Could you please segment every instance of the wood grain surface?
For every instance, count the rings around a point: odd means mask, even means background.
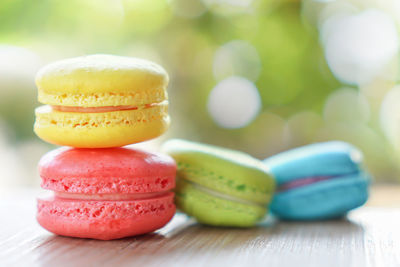
[[[42,229],[35,221],[35,198],[38,192],[30,190],[20,190],[12,192],[0,192],[0,266],[164,266],[253,266],[383,266],[400,266],[400,187],[382,186],[374,189],[369,205],[352,212],[344,219],[331,221],[309,222],[280,222],[271,218],[254,228],[245,229],[213,228],[199,225],[182,214],[177,214],[167,226],[152,234],[112,241],[102,241],[55,236]]]

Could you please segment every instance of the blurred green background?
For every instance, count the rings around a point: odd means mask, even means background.
[[[400,0],[169,0],[105,0],[71,1],[49,0],[38,1],[16,0],[2,0],[0,6],[0,172],[0,187],[34,185],[38,183],[36,165],[41,155],[53,147],[36,138],[32,131],[34,109],[37,105],[34,77],[38,69],[46,64],[60,59],[88,54],[101,53],[147,58],[164,66],[171,77],[169,89],[172,123],[170,131],[164,136],[140,146],[155,148],[165,139],[177,137],[243,150],[261,159],[287,149],[319,141],[340,140],[351,142],[364,152],[367,166],[379,182],[400,181],[399,155],[400,107],[400,88],[395,87],[399,77],[399,46]]]

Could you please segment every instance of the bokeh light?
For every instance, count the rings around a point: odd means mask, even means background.
[[[0,44],[0,83],[2,84],[7,83],[7,85],[12,85],[16,81],[20,81],[20,79],[27,80],[30,82],[33,82],[33,78],[41,63],[39,56],[32,51],[28,49],[22,47]],[[2,87],[2,92],[7,91],[5,87]]]
[[[217,80],[221,80],[230,76],[241,76],[253,81],[256,81],[259,75],[261,68],[261,62],[258,54],[255,48],[250,44],[244,41],[236,40],[227,43],[222,46],[216,51],[213,64],[213,71],[214,75]]]
[[[371,123],[379,129],[380,129],[380,120],[379,116],[382,102],[386,94],[395,86],[396,82],[392,80],[388,80],[382,77],[374,79],[374,81],[366,85],[360,87],[360,91],[368,100],[371,112]]]
[[[34,82],[34,78],[35,74],[41,65],[41,61],[38,55],[32,51],[28,49],[20,47],[7,45],[0,45],[0,119],[3,119],[5,124],[11,127],[12,133],[12,138],[18,139],[32,136],[32,125],[34,120],[33,109],[37,105],[36,98],[36,90]]]
[[[323,42],[325,49],[325,55],[332,71],[337,78],[346,83],[360,85],[365,84],[371,81],[377,76],[385,71],[385,69],[392,59],[397,55],[399,47],[398,33],[394,21],[384,12],[377,10],[367,10],[355,15],[334,17],[324,23],[322,30]]]
[[[369,104],[367,98],[358,91],[354,89],[347,88],[343,88],[333,92],[327,99],[325,104],[323,113],[324,119],[328,122],[348,122],[367,123],[370,118],[370,109]]]
[[[211,116],[218,125],[225,128],[238,128],[243,127],[251,122],[259,112],[261,108],[261,100],[257,89],[254,84],[245,78],[232,76],[226,79],[217,84],[210,93],[208,101],[208,110]]]
[[[387,137],[399,152],[400,150],[400,91],[400,86],[396,86],[396,87],[389,91],[385,96],[382,102],[380,114],[380,120],[383,131]]]
[[[322,0],[302,0],[302,14],[304,19],[309,23],[318,29],[320,29],[326,21],[332,17],[337,17],[351,15],[356,13],[360,10],[348,1],[334,0],[320,1]]]
[[[342,2],[348,2],[352,4],[358,8],[358,9],[363,10],[370,8],[373,8],[378,9],[383,11],[389,15],[398,23],[400,23],[400,2],[397,0],[382,0],[384,1],[378,0],[339,0]]]

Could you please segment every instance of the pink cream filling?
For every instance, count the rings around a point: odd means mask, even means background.
[[[163,196],[167,194],[172,191],[161,191],[163,192],[142,193],[120,194],[92,194],[72,193],[58,192],[54,192],[54,196],[57,198],[67,199],[80,200],[95,200],[106,201],[135,200],[150,199],[157,198]]]
[[[117,111],[132,110],[136,110],[140,108],[136,106],[113,106],[93,107],[85,107],[65,106],[51,106],[53,110],[61,112],[69,112],[90,113],[97,113],[108,112]],[[146,104],[140,107],[141,108],[146,109],[158,105],[158,103],[154,103],[152,104]]]
[[[283,184],[280,187],[279,185],[278,191],[280,192],[287,191],[293,189],[322,181],[325,181],[333,178],[333,176],[318,176],[314,177],[309,177],[291,181]]]

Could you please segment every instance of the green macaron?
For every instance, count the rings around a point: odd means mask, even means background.
[[[268,205],[272,197],[275,187],[275,182],[268,168],[260,161],[244,153],[214,146],[175,139],[166,142],[163,146],[163,150],[175,159],[178,166],[176,191],[176,204],[180,210],[197,219],[198,222],[209,225],[218,226],[245,227],[253,226],[264,217],[268,210]]]

